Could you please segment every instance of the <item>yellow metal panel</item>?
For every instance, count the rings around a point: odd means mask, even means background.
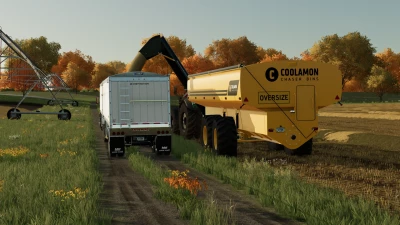
[[[311,85],[300,85],[298,86],[297,86],[296,107],[295,114],[296,112],[296,119],[299,121],[311,121],[315,120],[316,116],[315,105],[315,87]]]
[[[190,101],[206,107],[206,115],[215,114],[221,115],[225,112],[226,116],[231,116],[236,120],[236,113],[239,113],[239,132],[261,139],[274,141],[282,144],[291,149],[298,148],[318,133],[313,129],[318,127],[317,110],[337,102],[342,96],[341,73],[337,67],[326,63],[310,61],[294,61],[286,60],[253,64],[240,68],[189,76],[188,85],[188,96]]]

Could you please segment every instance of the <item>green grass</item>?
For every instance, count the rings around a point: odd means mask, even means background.
[[[69,121],[59,121],[55,115],[23,115],[20,120],[1,119],[0,128],[0,137],[2,141],[0,155],[0,180],[2,180],[2,189],[0,193],[0,224],[110,224],[111,218],[99,210],[98,203],[98,197],[102,187],[99,173],[97,169],[98,160],[95,149],[95,138],[90,110],[88,107],[68,107],[74,117]],[[61,198],[60,193],[72,190],[77,198],[79,191],[74,191],[74,188],[81,188],[80,194],[87,189],[86,195],[81,195],[81,199],[75,198],[71,196],[67,199]],[[10,148],[22,147],[28,150],[25,154],[14,156],[6,154]],[[55,107],[45,106],[42,110],[54,111]]]
[[[379,98],[375,93],[363,92],[343,92],[342,95],[342,103],[380,103]],[[385,94],[383,97],[383,102],[381,103],[387,103],[400,102],[400,94]]]
[[[201,225],[205,224],[216,225],[235,224],[232,220],[232,208],[225,209],[221,208],[216,204],[211,194],[206,200],[199,200],[196,196],[191,194],[189,190],[180,188],[176,189],[172,187],[163,180],[170,176],[170,172],[163,169],[157,165],[149,158],[134,150],[127,154],[131,165],[133,168],[147,178],[156,188],[155,193],[155,197],[164,201],[172,203],[178,208],[181,218],[184,219],[190,220],[190,224]],[[133,147],[128,149],[134,149]]]
[[[45,92],[35,91],[29,93],[23,103],[30,103],[32,102],[36,104],[47,104],[48,99],[52,99],[52,96],[50,92]],[[92,102],[96,102],[96,98],[100,95],[96,92],[81,92],[77,94],[73,93],[75,92],[70,92],[71,95],[74,100],[78,101],[79,105],[89,105],[91,101]],[[7,102],[19,102],[22,98],[22,92],[8,91],[4,91],[0,92],[0,101]],[[71,100],[69,93],[65,92],[61,92],[57,94],[54,92],[52,93],[56,94],[56,98],[62,100]],[[11,95],[19,95],[17,96],[9,96]],[[45,98],[47,99],[37,99],[39,98]]]
[[[303,181],[297,176],[295,172],[287,169],[272,168],[267,162],[247,159],[243,162],[239,162],[236,158],[228,158],[214,155],[206,152],[196,143],[192,141],[186,140],[179,136],[174,136],[172,146],[174,146],[172,153],[181,159],[185,163],[192,167],[204,172],[210,174],[240,190],[244,190],[250,195],[254,195],[263,206],[267,206],[275,208],[282,215],[312,224],[400,224],[400,217],[392,216],[389,213],[376,207],[374,203],[360,198],[348,198],[341,192],[333,189],[325,188]]]

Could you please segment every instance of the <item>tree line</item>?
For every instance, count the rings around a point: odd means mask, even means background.
[[[324,36],[312,46],[299,54],[299,57],[290,58],[281,51],[274,48],[266,48],[257,45],[244,35],[235,39],[227,38],[215,40],[201,53],[196,51],[186,40],[173,35],[165,37],[189,74],[197,73],[229,66],[241,63],[245,65],[264,62],[282,60],[295,60],[320,61],[337,65],[342,73],[342,87],[345,92],[361,92],[366,91],[375,93],[381,98],[386,93],[400,92],[400,53],[395,53],[389,48],[377,53],[370,40],[359,32],[351,32],[343,36],[335,34]],[[126,72],[130,62],[112,61],[104,63],[95,62],[91,56],[84,54],[78,50],[60,53],[61,45],[55,42],[48,42],[46,37],[42,36],[38,38],[15,40],[33,61],[47,74],[57,74],[72,88],[77,91],[92,89],[97,91],[100,83],[110,75]],[[153,72],[160,74],[171,74],[171,93],[180,95],[185,91],[166,61],[162,56],[157,56],[147,61],[142,71]],[[12,88],[18,91],[23,91],[29,88],[24,82],[30,76],[15,76],[12,81],[5,79],[14,70],[8,70],[1,77],[0,88]],[[3,62],[9,67],[25,67],[20,63],[11,58]],[[32,70],[27,68],[23,70],[18,70],[18,74],[33,74]],[[142,39],[143,44],[149,39]]]

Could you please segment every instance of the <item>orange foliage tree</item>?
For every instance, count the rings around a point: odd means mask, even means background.
[[[391,48],[386,48],[381,52],[376,54],[377,57],[382,61],[383,65],[383,67],[395,77],[396,77],[397,80],[400,81],[400,53],[394,53]]]
[[[59,57],[57,65],[53,66],[51,70],[52,72],[57,74],[60,75],[64,73],[67,69],[68,63],[72,62],[78,67],[84,71],[85,73],[78,79],[79,81],[76,88],[80,89],[81,88],[89,88],[90,86],[91,77],[90,75],[92,72],[94,68],[95,64],[95,62],[93,61],[91,56],[85,55],[79,50],[75,50],[75,52],[69,51],[70,52],[65,52]],[[55,85],[60,85],[58,81],[54,80]]]
[[[310,54],[309,50],[305,50],[307,51],[304,51],[300,54],[301,58],[301,60],[308,61],[312,61],[313,59],[312,55]]]
[[[223,39],[213,41],[204,51],[205,57],[209,59],[214,62],[215,68],[220,68],[225,67],[232,66],[236,64],[243,64],[247,65],[259,62],[262,59],[261,56],[266,51],[256,45],[256,44],[252,42],[245,36],[240,37],[236,39],[221,38]]]
[[[268,52],[260,62],[267,62],[283,60],[288,60],[288,57],[280,51],[279,52],[273,53],[271,54],[273,55],[269,55]]]
[[[59,56],[59,50],[61,49],[61,45],[55,42],[48,42],[46,37],[42,36],[38,38],[23,39],[19,40],[19,39],[13,40],[20,48],[30,59],[34,64],[46,74],[50,73],[51,67],[56,64]],[[2,82],[4,85],[17,91],[21,91],[25,95],[26,91],[31,87],[34,81],[38,81],[38,78],[35,72],[29,64],[19,58],[10,57],[5,60],[6,73],[8,77],[7,82]],[[16,53],[9,48],[7,51],[2,52],[2,55],[7,56],[16,56]],[[39,85],[35,86],[34,90],[43,90],[44,87],[40,82]]]

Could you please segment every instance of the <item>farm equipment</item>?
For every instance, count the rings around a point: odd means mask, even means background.
[[[0,69],[7,69],[9,70],[8,76],[10,80],[13,77],[22,76],[26,76],[30,77],[25,80],[23,85],[29,86],[29,88],[22,98],[17,104],[14,108],[10,109],[7,113],[7,119],[20,119],[22,114],[56,114],[59,120],[71,120],[71,112],[68,110],[63,108],[62,105],[66,101],[58,100],[56,96],[51,89],[60,89],[60,87],[55,86],[54,83],[53,77],[56,76],[63,86],[61,89],[67,89],[65,82],[57,75],[48,75],[43,72],[25,53],[11,38],[0,29],[0,48],[2,40],[8,46],[4,49],[0,49],[0,63],[6,60],[18,60],[19,64],[26,63],[33,70],[34,74],[28,75],[24,75],[14,74],[10,72],[14,68],[0,67]],[[59,103],[61,110],[58,112],[42,112],[38,111],[28,112],[21,112],[17,109],[26,98],[33,89],[39,86],[45,87],[49,91],[53,98],[47,102],[54,105],[54,102]],[[78,102],[74,100],[70,94],[72,100],[68,102],[74,106],[78,106]],[[12,53],[4,54],[10,49]],[[20,69],[25,69],[23,68],[17,68]],[[5,58],[4,60],[1,58]]]
[[[147,72],[129,72],[110,76],[100,83],[100,105],[99,124],[104,133],[104,139],[108,144],[108,152],[111,157],[116,155],[120,156],[124,155],[126,146],[143,144],[152,146],[153,151],[159,154],[164,154],[169,155],[171,151],[171,118],[170,111],[171,107],[170,96],[170,77]]]
[[[287,60],[261,63],[249,65],[237,65],[196,74],[189,75],[165,39],[162,35],[155,35],[149,39],[139,51],[132,62],[128,71],[141,71],[147,60],[159,54],[163,56],[171,67],[186,90],[186,94],[180,98],[178,106],[172,107],[173,125],[174,132],[188,139],[198,139],[203,146],[212,148],[217,154],[233,156],[237,156],[237,141],[266,140],[270,149],[283,150],[291,155],[308,155],[312,153],[312,138],[318,133],[318,110],[329,105],[336,103],[341,99],[342,92],[341,79],[341,73],[336,66],[320,62]]]

